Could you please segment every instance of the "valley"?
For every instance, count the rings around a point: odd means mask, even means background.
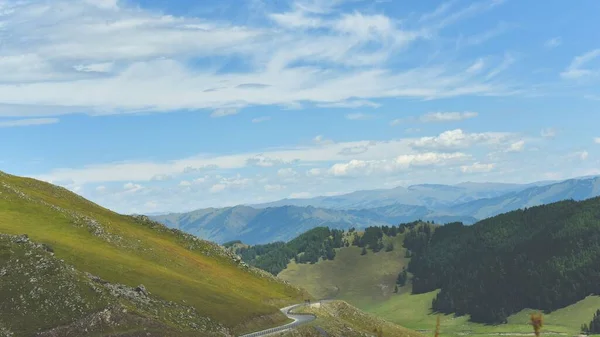
[[[152,216],[151,218],[166,225],[212,241],[223,243],[233,240],[240,240],[247,244],[261,244],[279,241],[287,241],[315,227],[322,226],[338,229],[361,228],[390,225],[418,220],[431,221],[441,224],[453,222],[472,224],[480,220],[517,209],[550,203],[568,199],[579,200],[600,196],[600,177],[582,177],[563,181],[550,181],[526,184],[463,183],[455,185],[420,185],[383,190],[361,191],[339,196],[308,199],[287,199],[265,204],[202,209],[185,213],[175,213]]]

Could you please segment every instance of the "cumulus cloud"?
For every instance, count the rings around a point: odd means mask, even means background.
[[[466,133],[460,129],[456,129],[454,130],[446,131],[435,137],[423,137],[412,142],[412,146],[418,149],[441,150],[452,150],[468,148],[475,145],[496,145],[501,144],[507,140],[510,139],[511,135],[507,133],[490,132],[488,133]]]
[[[596,144],[600,144],[600,137],[596,137],[595,139],[594,137],[594,141]]]
[[[439,153],[430,152],[426,153],[411,155],[402,155],[390,160],[352,160],[348,162],[334,164],[328,171],[329,175],[336,176],[367,175],[377,173],[392,173],[399,170],[405,170],[414,167],[419,167],[439,165],[445,165],[463,161],[469,158],[469,155],[462,153]]]
[[[135,183],[130,182],[123,185],[123,188],[125,192],[132,193],[136,192],[144,188],[143,187],[143,186],[139,184],[135,184]]]
[[[511,144],[510,147],[505,151],[510,152],[521,152],[524,150],[525,142],[524,140],[520,140]]]

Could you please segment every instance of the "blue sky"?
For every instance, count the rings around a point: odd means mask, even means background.
[[[592,0],[566,1],[466,0],[434,1],[299,0],[171,1],[158,0],[0,1],[0,170],[57,183],[105,206],[121,212],[181,211],[204,207],[263,202],[288,197],[306,197],[422,183],[457,183],[465,181],[528,182],[600,174],[600,21],[600,2]]]

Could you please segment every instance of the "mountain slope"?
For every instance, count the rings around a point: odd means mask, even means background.
[[[437,227],[431,236],[432,230],[408,233],[404,245],[414,253],[408,269],[413,273],[413,291],[418,294],[442,288],[433,303],[433,309],[445,313],[469,314],[474,322],[501,323],[509,316],[526,308],[535,308],[550,311],[572,304],[591,294],[600,293],[600,208],[600,197],[578,202],[570,200],[511,212],[481,221],[472,226],[454,224]]]
[[[512,192],[498,197],[481,199],[454,206],[447,209],[448,213],[456,215],[471,216],[478,219],[482,219],[515,210],[530,207],[551,203],[563,200],[572,199],[579,201],[598,196],[600,196],[600,177],[591,177],[587,178],[572,179],[547,185],[530,187],[521,191]]]
[[[226,242],[232,240],[240,240],[247,244],[255,244],[279,241],[286,241],[317,226],[326,226],[332,228],[349,228],[355,226],[379,226],[389,224],[383,219],[374,220],[367,216],[355,215],[345,211],[322,209],[311,207],[284,206],[261,209],[256,209],[246,206],[236,206],[222,209],[208,209],[179,214],[171,214],[164,216],[156,216],[152,218],[171,227],[178,228],[187,232],[218,242]]]
[[[16,235],[27,234],[31,241],[47,245],[60,260],[82,273],[89,273],[103,283],[133,288],[143,284],[152,297],[152,301],[163,301],[165,308],[184,306],[197,321],[208,320],[216,326],[223,326],[224,336],[229,331],[246,331],[286,320],[277,309],[285,304],[297,302],[303,295],[299,289],[289,286],[265,273],[246,266],[220,246],[165,227],[144,217],[133,217],[120,215],[92,203],[62,188],[31,179],[17,177],[0,172],[0,233]],[[151,309],[152,320],[182,332],[200,329],[199,325],[182,326],[173,323],[171,317],[175,311],[168,309],[163,310]],[[144,317],[150,314],[128,302],[123,304],[120,298],[113,295],[108,303],[118,302]],[[8,312],[0,312],[0,329],[13,329],[14,320],[4,320]],[[15,260],[14,249],[2,249],[0,256],[8,261]],[[36,329],[48,329],[50,325],[38,325]],[[13,310],[4,305],[0,305],[0,310]],[[88,309],[92,311],[104,306],[100,305]],[[56,324],[69,323],[57,320]],[[91,303],[100,303],[94,299]]]
[[[549,182],[541,182],[527,185],[492,183],[463,183],[455,185],[425,184],[406,187],[398,187],[391,189],[382,189],[358,191],[343,195],[302,199],[285,199],[269,203],[249,205],[256,208],[290,206],[298,206],[302,207],[309,206],[334,209],[363,209],[383,207],[398,204],[418,206],[423,206],[431,209],[463,203],[483,198],[489,198],[499,196],[510,192],[519,191],[532,186],[547,184]]]

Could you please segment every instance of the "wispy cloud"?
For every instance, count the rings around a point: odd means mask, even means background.
[[[24,119],[16,120],[0,121],[0,128],[15,127],[34,126],[39,125],[43,125],[54,124],[59,122],[59,118],[36,118],[32,119]]]
[[[252,119],[252,123],[260,123],[265,122],[271,120],[271,117],[269,116],[262,116],[260,117],[259,117]]]
[[[329,103],[324,103],[316,105],[319,107],[328,108],[359,108],[364,107],[377,108],[381,106],[381,104],[366,100],[346,100],[348,101],[344,101]]]
[[[595,49],[574,58],[570,65],[567,68],[567,69],[560,74],[562,78],[567,79],[577,79],[589,76],[599,71],[596,69],[588,69],[584,68],[585,65],[597,58],[600,57],[600,49]]]
[[[596,144],[600,144],[600,137],[596,137],[595,139],[594,137],[594,141]]]
[[[557,133],[558,133],[556,129],[554,128],[544,128],[540,133],[542,137],[547,138],[552,138],[556,137]]]
[[[562,38],[560,37],[555,37],[548,40],[544,43],[544,46],[547,48],[555,48],[561,45],[562,43]]]
[[[366,120],[374,118],[374,116],[370,114],[360,113],[350,113],[352,114],[347,114],[345,117],[350,120]]]
[[[176,17],[129,6],[126,2],[57,0],[45,5],[34,2],[15,2],[8,4],[3,16],[5,37],[0,55],[0,73],[7,74],[0,85],[0,104],[35,105],[35,117],[70,113],[75,109],[96,115],[148,111],[170,111],[203,109],[218,110],[213,115],[221,117],[224,108],[267,105],[288,106],[300,102],[332,107],[379,107],[372,99],[387,98],[423,98],[430,99],[469,95],[504,95],[514,90],[501,82],[489,83],[483,74],[466,74],[454,65],[443,62],[398,69],[388,66],[388,61],[400,53],[410,53],[416,41],[430,42],[431,32],[497,6],[501,1],[487,1],[451,12],[452,6],[439,7],[430,18],[441,17],[441,25],[434,24],[425,16],[419,27],[400,26],[401,18],[392,18],[383,14],[367,14],[359,11],[340,13],[336,10],[344,1],[296,1],[289,13],[271,13],[276,25],[243,26],[199,17]],[[227,72],[202,60],[245,58],[248,66],[241,71]],[[320,29],[286,29],[283,23],[295,18],[295,26],[316,27]],[[6,116],[23,116],[21,108],[0,112]],[[31,41],[25,49],[22,40]]]
[[[433,122],[446,122],[459,121],[474,118],[478,116],[478,112],[432,112],[421,116],[419,120],[426,123]]]
[[[210,116],[216,118],[228,116],[238,114],[240,110],[236,108],[221,108],[213,111]]]

